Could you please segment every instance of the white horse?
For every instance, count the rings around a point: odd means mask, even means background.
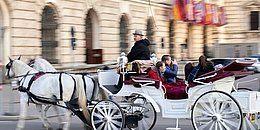
[[[107,95],[105,94],[103,90],[98,87],[98,79],[97,75],[84,75],[86,74],[82,75],[82,79],[84,83],[84,86],[87,97],[87,100],[91,101],[94,100],[98,100],[99,96],[98,94],[102,94],[100,96],[103,96],[100,98],[106,100],[107,99]],[[38,59],[33,59],[27,64],[30,66],[35,69],[39,71],[46,72],[57,72],[57,70],[46,60],[42,58],[36,58]],[[73,76],[75,75],[75,74],[70,74]],[[76,74],[78,77],[79,75],[80,74]]]
[[[59,123],[60,123],[59,128],[60,129],[62,128],[63,124],[67,124],[68,129],[70,126],[70,122],[64,122],[66,121],[70,121],[71,119],[71,115],[72,115],[71,111],[65,110],[67,109],[63,109],[65,114],[65,120],[63,121],[59,113],[59,111],[58,106],[49,104],[46,104],[46,106],[44,110],[43,111],[42,104],[35,104],[36,106],[36,108],[40,114],[39,119],[43,122],[43,126],[48,129],[51,129],[51,125],[48,121],[47,116],[47,112],[52,105],[56,113]],[[47,60],[40,58],[36,58],[38,59],[31,59],[28,64],[28,65],[36,70],[43,72],[58,72]],[[62,101],[60,105],[65,106],[64,101],[63,103]]]
[[[97,75],[81,75],[81,80],[83,80],[84,84],[85,92],[87,96],[87,100],[90,101],[102,99],[100,100],[106,100],[108,99],[108,95],[104,90],[99,88]],[[33,59],[27,64],[30,66],[39,71],[44,72],[57,72],[57,70],[46,60],[42,58],[36,58],[38,59]],[[46,126],[50,127],[50,123],[48,123],[46,114],[51,105],[49,105],[44,109],[44,113],[41,114],[41,117],[40,117],[43,122],[44,126]],[[71,118],[71,114],[66,111],[65,110],[65,115],[66,119],[70,119]],[[39,112],[42,112],[41,106],[39,104],[37,108]],[[54,106],[54,107],[56,111],[57,115],[59,115],[58,113],[57,106]],[[58,116],[58,120],[60,121],[61,120]],[[76,75],[72,74],[70,75],[74,76]],[[62,126],[62,125],[63,124],[59,125]],[[78,77],[78,74],[77,75]]]
[[[86,96],[85,94],[82,80],[78,80],[82,77],[78,76],[73,76],[73,77],[68,74],[63,73],[51,74],[45,74],[39,77],[31,83],[31,80],[35,74],[39,72],[26,64],[19,60],[11,60],[6,66],[7,71],[6,76],[10,78],[17,77],[19,81],[20,99],[20,118],[18,122],[16,130],[20,130],[24,129],[24,125],[27,112],[27,104],[29,99],[38,104],[42,104],[57,103],[56,101],[67,102],[74,98],[78,97],[78,103],[88,123],[90,123],[89,118],[89,112],[86,106]],[[65,124],[63,127],[64,130],[69,130],[68,125]],[[75,92],[73,91],[76,87]]]

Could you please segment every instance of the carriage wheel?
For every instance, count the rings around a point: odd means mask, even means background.
[[[241,109],[237,102],[233,97],[226,93],[222,91],[218,91],[217,90],[213,91],[210,91],[203,94],[196,100],[193,106],[191,116],[194,129],[199,130],[239,130],[241,129],[243,120],[242,113]]]
[[[124,120],[125,120],[123,112],[118,104],[112,101],[101,101],[97,103],[92,110],[91,115],[91,120],[92,126],[94,130],[122,130],[124,126]]]
[[[135,128],[135,130],[151,130],[154,126],[156,122],[157,118],[157,114],[152,104],[143,97],[139,96],[137,97],[136,97],[131,100],[132,104],[128,110],[128,113],[126,114],[131,114],[136,116],[138,118],[136,119],[138,122],[138,128]],[[129,127],[129,125],[126,126],[130,129],[134,127]],[[128,122],[125,123],[128,124]]]

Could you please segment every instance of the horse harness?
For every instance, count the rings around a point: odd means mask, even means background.
[[[68,73],[60,72],[42,72],[34,73],[29,82],[27,88],[23,86],[25,81],[25,79],[28,75],[32,75],[28,73],[31,71],[28,71],[26,75],[24,75],[22,79],[19,82],[19,84],[18,91],[27,93],[29,98],[33,103],[38,104],[34,101],[37,101],[43,103],[55,105],[65,108],[67,108],[67,107],[59,105],[58,101],[63,101],[63,88],[61,80],[62,74],[66,74]],[[32,83],[38,79],[42,76],[48,73],[53,74],[59,74],[59,81],[60,95],[60,99],[56,99],[54,100],[52,99],[39,96],[36,95],[30,92],[30,90]],[[76,88],[76,81],[74,77],[69,74],[68,75],[73,79],[74,83],[74,87],[73,92],[71,97],[71,101],[74,96]],[[29,105],[29,100],[28,103]]]
[[[84,75],[83,73],[82,77],[84,85],[84,91],[87,92],[86,89],[86,82],[84,76],[86,76],[92,80],[93,84],[93,88],[92,95],[90,101],[87,102],[91,102],[94,98],[97,87],[97,83],[96,83],[94,78],[88,75]]]

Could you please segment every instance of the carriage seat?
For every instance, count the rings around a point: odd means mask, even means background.
[[[153,86],[154,86],[158,89],[161,85],[161,81],[154,79],[148,77],[150,76],[147,75],[145,76],[131,76],[131,78],[134,84],[146,85]]]
[[[132,62],[132,71],[133,71],[140,74],[145,73],[146,70],[152,66],[154,66],[154,62],[151,60],[136,60]]]
[[[118,72],[111,70],[107,70],[109,71],[102,71],[98,72],[98,81],[100,85],[104,87],[104,89],[105,89],[112,93],[113,94],[117,94],[121,89],[123,85],[123,75],[121,74],[116,73]]]

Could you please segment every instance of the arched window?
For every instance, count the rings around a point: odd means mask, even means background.
[[[146,35],[147,37],[150,42],[149,48],[151,53],[155,53],[156,44],[154,40],[154,32],[155,34],[154,27],[154,23],[152,17],[150,17],[147,22],[147,31],[146,29],[147,33]]]
[[[45,6],[45,7],[43,10],[42,19],[41,23],[42,21],[41,31],[42,37],[41,41],[42,45],[42,57],[49,61],[49,62],[53,64],[57,64],[58,63],[57,54],[57,50],[56,50],[58,46],[57,35],[57,30],[58,26],[57,19],[57,14],[53,7],[49,6]]]
[[[129,33],[128,27],[128,23],[127,25],[128,20],[126,15],[123,15],[120,20],[120,53],[123,52],[127,53],[128,49],[128,31]]]
[[[95,10],[94,9],[90,9],[87,14],[86,18],[85,27],[86,31],[85,29],[86,51],[86,60],[85,62],[89,64],[101,64],[103,59],[102,58],[102,49],[98,49],[99,45],[98,46],[99,40],[98,38],[99,34],[99,30],[97,14]]]

